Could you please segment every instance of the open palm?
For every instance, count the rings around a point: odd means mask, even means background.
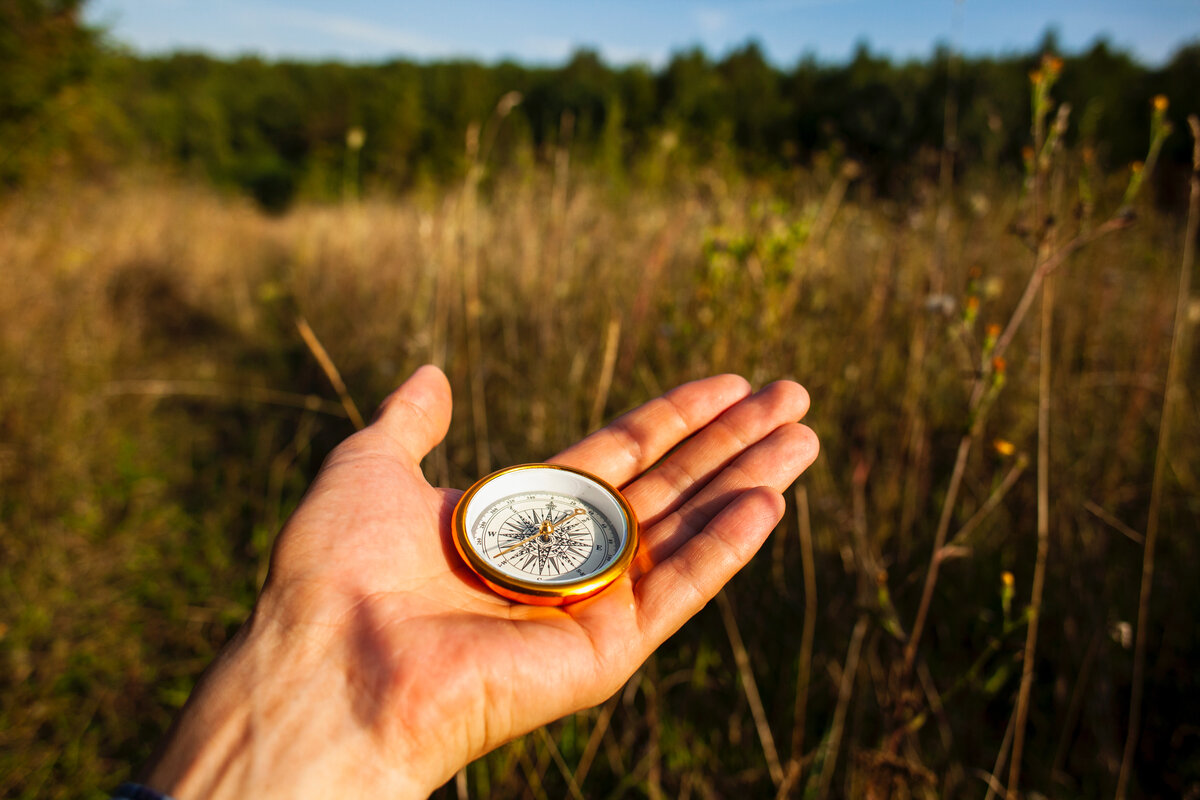
[[[474,758],[524,732],[610,696],[658,645],[706,603],[755,552],[783,513],[782,491],[817,456],[816,436],[796,422],[807,411],[808,395],[796,383],[778,382],[753,395],[743,378],[723,375],[684,385],[641,407],[551,459],[552,463],[579,467],[621,488],[641,522],[641,546],[630,571],[596,597],[558,609],[515,604],[490,592],[459,559],[451,541],[451,515],[461,491],[430,487],[418,463],[444,437],[450,422],[450,387],[439,370],[424,366],[386,401],[372,424],[335,449],[277,541],[269,578],[250,624],[189,702],[192,717],[203,716],[209,694],[210,725],[225,719],[217,710],[237,680],[262,686],[260,699],[222,726],[262,731],[311,717],[308,727],[294,731],[287,744],[264,739],[248,767],[237,761],[222,781],[173,782],[175,797],[265,786],[282,796],[322,786],[344,792],[349,779],[357,792],[425,795]],[[157,769],[161,786],[187,762],[169,745]],[[175,739],[188,739],[186,708]],[[205,771],[192,761],[189,774],[198,779]]]

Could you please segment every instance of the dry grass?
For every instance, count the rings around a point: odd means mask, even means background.
[[[75,797],[114,785],[151,748],[202,668],[249,610],[274,534],[329,448],[353,429],[345,406],[295,327],[298,316],[311,326],[357,407],[367,412],[419,363],[442,364],[455,390],[455,427],[425,465],[433,480],[465,487],[482,467],[544,458],[617,413],[689,378],[731,369],[758,383],[791,376],[810,387],[823,456],[803,480],[815,570],[793,538],[769,549],[729,586],[728,618],[706,609],[603,707],[569,717],[468,767],[464,791],[475,797],[773,795],[781,778],[791,794],[859,795],[881,785],[901,796],[980,796],[1003,742],[1020,684],[1024,605],[1003,600],[1002,572],[1014,572],[1018,598],[1027,597],[1037,545],[1036,489],[1016,465],[1035,446],[1039,369],[1030,331],[1017,330],[1007,353],[1006,382],[962,467],[961,489],[948,514],[949,543],[910,681],[903,670],[906,631],[911,629],[990,324],[1008,320],[1036,261],[1009,227],[1022,218],[1020,193],[992,175],[971,179],[954,196],[902,204],[870,198],[844,169],[798,173],[770,188],[714,172],[619,195],[599,176],[570,175],[564,158],[556,170],[479,178],[442,194],[300,209],[276,219],[209,192],[154,179],[122,179],[103,186],[52,186],[8,199],[0,212],[0,589],[0,794]],[[1065,261],[1057,274],[1050,400],[1053,546],[1048,556],[1020,785],[1066,796],[1111,792],[1119,760],[1132,654],[1113,631],[1136,614],[1139,548],[1103,516],[1137,529],[1147,507],[1170,336],[1182,220],[1144,207],[1136,225]],[[1191,624],[1167,610],[1197,607],[1196,543],[1165,536],[1160,544],[1151,640],[1139,776],[1147,793],[1186,792],[1200,780],[1181,700],[1200,689],[1185,668],[1198,650]],[[1196,370],[1181,369],[1184,395],[1160,508],[1162,529],[1197,529]],[[935,259],[945,297],[929,297]],[[980,445],[1001,438],[1015,444],[1013,455]]]

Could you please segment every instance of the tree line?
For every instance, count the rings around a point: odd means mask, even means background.
[[[349,191],[406,191],[417,185],[458,180],[481,154],[500,168],[547,160],[564,145],[575,162],[594,166],[617,181],[669,150],[672,163],[691,166],[719,162],[753,174],[807,164],[817,155],[856,159],[883,193],[900,194],[936,159],[922,157],[950,145],[960,168],[1019,168],[1030,121],[1029,76],[1044,54],[1061,50],[1052,33],[1030,52],[1000,57],[959,55],[942,46],[924,60],[895,62],[862,45],[846,63],[830,64],[807,58],[785,68],[771,63],[754,41],[717,59],[697,49],[677,53],[662,67],[607,65],[594,50],[579,50],[561,66],[533,66],[507,61],[491,64],[462,60],[424,63],[402,59],[367,65],[217,58],[193,52],[141,57],[114,45],[79,22],[80,0],[4,0],[0,5],[0,180],[14,186],[65,161],[82,169],[101,170],[146,162],[174,167],[250,193],[268,207],[283,208],[294,198],[333,199]],[[1150,104],[1155,95],[1170,96],[1173,117],[1200,109],[1200,42],[1184,46],[1162,67],[1149,68],[1101,40],[1084,52],[1066,55],[1055,95],[1073,106],[1072,140],[1089,146],[1103,165],[1119,168],[1145,153]],[[1166,151],[1166,160],[1187,158],[1187,143],[1177,135]],[[488,153],[480,154],[467,139],[482,124]]]

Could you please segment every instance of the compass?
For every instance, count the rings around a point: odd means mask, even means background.
[[[453,516],[454,544],[465,562],[493,591],[511,600],[534,605],[563,605],[581,600],[602,590],[629,567],[638,545],[638,528],[635,513],[618,490],[596,476],[574,468],[547,464],[526,464],[506,468],[480,479],[460,499]]]

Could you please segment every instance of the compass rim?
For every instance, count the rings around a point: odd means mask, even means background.
[[[593,473],[574,467],[545,463],[524,463],[495,471],[477,480],[460,498],[453,513],[453,537],[456,550],[467,565],[491,590],[507,598],[530,605],[561,605],[578,601],[594,595],[612,583],[628,570],[639,546],[639,529],[636,514],[619,489]],[[601,570],[583,578],[550,585],[543,582],[525,580],[501,571],[489,562],[470,544],[466,521],[467,510],[480,489],[501,476],[523,470],[560,470],[576,474],[596,484],[603,490],[611,494],[621,512],[626,528],[626,534],[616,556]]]

